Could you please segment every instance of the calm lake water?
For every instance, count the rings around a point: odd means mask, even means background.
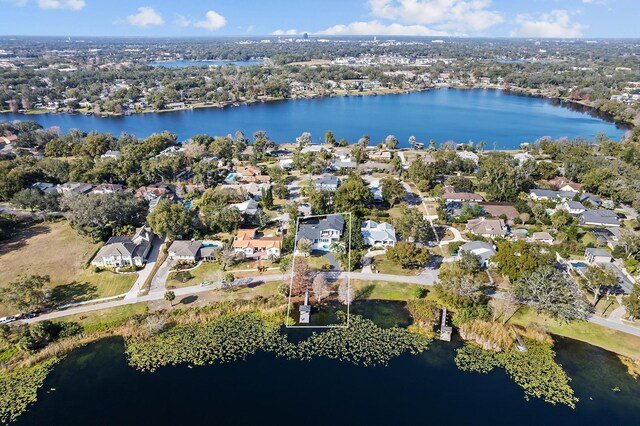
[[[214,60],[208,61],[186,60],[177,60],[175,61],[166,61],[148,62],[147,65],[155,66],[159,66],[169,68],[177,68],[193,66],[223,66],[227,65],[242,66],[246,66],[261,65],[262,61],[257,60],[237,61],[218,61]]]
[[[59,126],[64,132],[74,127],[87,131],[110,132],[116,135],[126,132],[142,137],[164,130],[175,132],[182,141],[196,134],[227,135],[241,129],[247,136],[258,130],[266,130],[270,137],[278,143],[291,142],[304,131],[311,132],[314,140],[320,142],[326,130],[332,129],[337,139],[346,138],[352,144],[364,134],[370,134],[373,143],[381,142],[389,133],[397,136],[401,147],[408,147],[408,136],[415,135],[418,141],[428,142],[432,137],[438,143],[450,140],[461,142],[487,140],[487,150],[492,148],[495,140],[498,148],[509,149],[518,148],[521,143],[534,141],[542,136],[594,138],[600,132],[617,140],[624,134],[625,130],[572,106],[566,107],[546,99],[511,95],[499,90],[467,90],[439,89],[399,95],[337,97],[318,99],[271,102],[219,109],[211,108],[153,114],[145,114],[107,118],[92,116],[59,114],[29,115],[0,114],[0,120],[29,119],[36,120],[45,127]]]
[[[169,425],[204,424],[281,425],[293,422],[305,425],[381,424],[390,425],[412,424],[489,425],[640,425],[640,384],[630,376],[614,354],[580,342],[561,338],[556,341],[557,358],[572,379],[571,384],[580,400],[575,409],[548,404],[536,399],[525,401],[522,390],[499,368],[488,374],[468,373],[458,370],[454,362],[455,350],[461,343],[434,342],[423,354],[402,356],[391,360],[388,367],[363,367],[322,358],[311,361],[287,360],[261,351],[243,361],[190,368],[184,365],[164,367],[153,373],[136,371],[127,364],[122,339],[110,338],[77,350],[61,362],[46,380],[36,403],[17,421],[18,425]],[[411,321],[402,304],[391,302],[356,302],[352,311],[376,321],[381,326],[406,325]],[[308,330],[290,330],[289,338],[294,341],[307,336]]]

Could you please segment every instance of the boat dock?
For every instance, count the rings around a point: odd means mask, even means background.
[[[447,325],[447,309],[443,307],[442,314],[440,333],[440,340],[450,342],[451,340],[452,331],[452,327],[448,326]]]

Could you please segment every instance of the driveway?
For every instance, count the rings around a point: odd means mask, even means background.
[[[153,241],[151,250],[147,259],[147,262],[144,268],[138,272],[138,276],[134,284],[130,290],[125,294],[125,299],[129,299],[136,298],[142,287],[154,268],[161,248],[164,241],[156,237]]]
[[[328,260],[331,266],[331,270],[334,271],[339,271],[340,269],[340,265],[338,261],[332,253],[328,251],[318,251],[314,250],[312,254],[313,255],[317,256],[321,256]]]

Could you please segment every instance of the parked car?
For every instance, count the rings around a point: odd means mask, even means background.
[[[7,324],[16,321],[16,318],[12,316],[6,316],[0,318],[0,324]]]

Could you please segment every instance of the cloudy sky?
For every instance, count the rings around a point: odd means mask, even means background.
[[[640,0],[283,0],[6,0],[0,0],[2,20],[0,35],[118,36],[253,36],[273,34],[282,35],[307,33],[317,35],[392,35],[526,37],[640,37],[640,26],[637,19],[640,14]]]

